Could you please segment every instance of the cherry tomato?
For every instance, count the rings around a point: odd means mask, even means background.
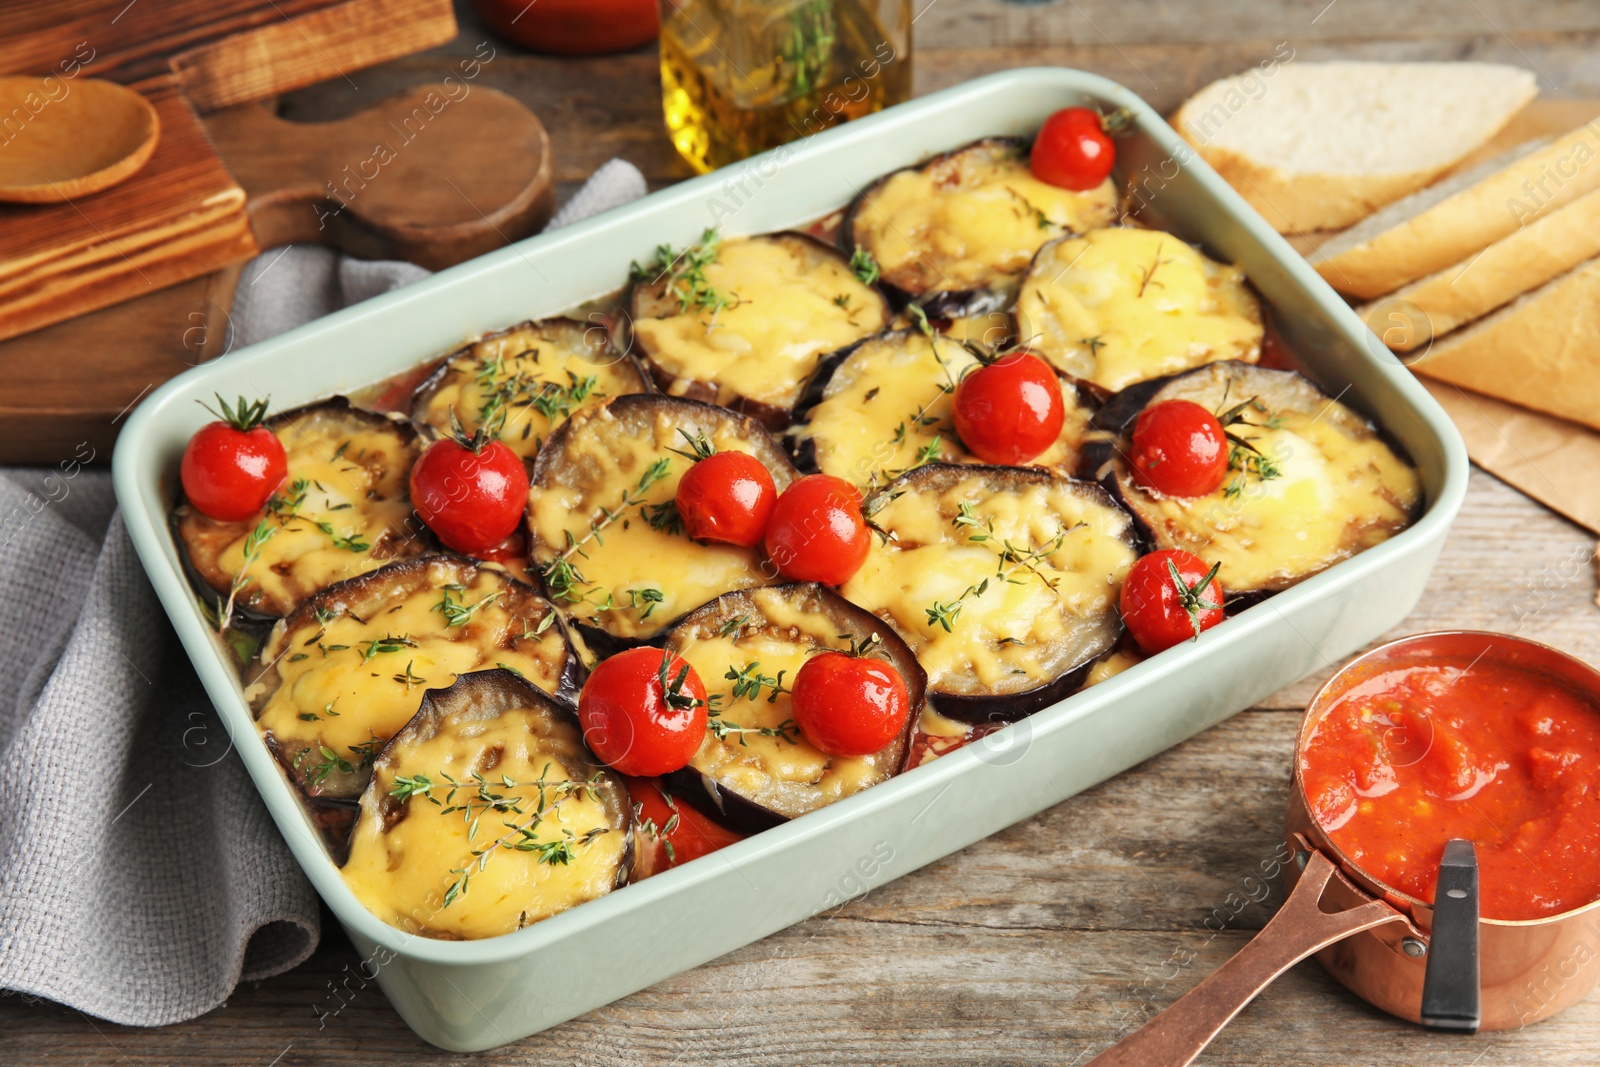
[[[488,553],[515,532],[527,503],[529,481],[521,459],[500,440],[486,440],[482,433],[471,439],[452,436],[431,444],[414,465],[410,477],[410,496],[418,514],[447,547],[468,555]]]
[[[1059,438],[1065,415],[1061,384],[1047,363],[1028,352],[1013,352],[966,375],[959,384],[954,399],[954,422],[957,433],[968,450],[989,464],[1021,465],[1044,452]]]
[[[707,817],[690,804],[677,801],[663,787],[659,780],[652,778],[629,778],[627,784],[641,831],[640,837],[647,850],[646,865],[651,873],[677,866],[741,840],[745,836],[726,828]]]
[[[1185,551],[1172,549],[1150,553],[1137,560],[1125,580],[1120,593],[1120,608],[1125,623],[1137,643],[1146,653],[1154,654],[1193,638],[1224,620],[1224,592],[1216,577],[1219,566],[1207,567],[1203,560]]]
[[[665,774],[685,767],[704,741],[707,730],[706,691],[700,679],[686,661],[656,648],[644,647],[626,650],[597,664],[580,693],[578,714],[586,742],[600,760],[625,775],[646,776]]]
[[[869,755],[885,747],[902,731],[909,715],[909,695],[903,679],[893,667],[880,660],[837,652],[822,652],[807,660],[796,673],[791,684],[791,715],[809,743],[819,750],[833,756],[852,757]]]
[[[1228,471],[1230,447],[1224,429],[1216,416],[1199,404],[1185,400],[1169,400],[1148,407],[1139,414],[1132,435],[1132,446],[1129,460],[1138,483],[1168,495],[1183,497],[1203,496],[1215,491],[1222,483]]]
[[[221,418],[202,427],[188,442],[181,459],[180,478],[187,500],[204,515],[220,521],[233,522],[244,520],[260,510],[288,475],[285,449],[274,433],[261,424],[267,408],[266,400],[252,404],[241,397],[233,409],[218,395]]]
[[[796,581],[814,581],[835,587],[853,576],[865,561],[870,548],[871,535],[861,511],[861,496],[849,482],[831,475],[815,474],[796,479],[777,500],[765,536],[766,551],[782,577]]]
[[[1031,152],[1030,167],[1033,175],[1041,181],[1071,190],[1084,191],[1095,188],[1107,178],[1115,164],[1116,148],[1105,128],[1106,124],[1099,113],[1090,108],[1070,107],[1053,113],[1041,127]]]
[[[777,500],[777,493],[772,476],[760,461],[741,451],[724,451],[699,459],[681,479],[676,494],[677,509],[688,535],[696,540],[750,547],[760,544]]]

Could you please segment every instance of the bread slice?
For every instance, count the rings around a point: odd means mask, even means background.
[[[1520,147],[1488,164],[1392,206],[1320,248],[1309,257],[1313,266],[1340,292],[1357,299],[1370,299],[1390,293],[1405,284],[1469,259],[1481,250],[1600,188],[1600,123],[1600,118],[1561,136]]]
[[[1537,92],[1534,75],[1517,67],[1480,63],[1275,62],[1210,84],[1185,103],[1174,116],[1174,126],[1280,233],[1345,228],[1383,205],[1421,188],[1493,137]]]
[[[1410,367],[1418,373],[1600,429],[1600,259],[1591,259],[1467,327],[1444,337]]]
[[[1540,217],[1467,259],[1417,281],[1360,309],[1368,326],[1396,352],[1408,353],[1490,312],[1600,254],[1600,189]]]

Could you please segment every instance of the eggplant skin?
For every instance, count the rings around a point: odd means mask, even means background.
[[[977,285],[950,284],[937,264],[924,252],[915,267],[903,270],[887,267],[878,283],[897,310],[916,302],[930,319],[951,320],[1009,309],[1027,263],[1017,264],[1015,271],[996,275]],[[859,246],[877,257],[877,247],[871,234],[875,198],[899,175],[918,172],[930,174],[940,188],[962,184],[968,169],[993,166],[1020,158],[1026,171],[1026,159],[1032,143],[1030,138],[1005,136],[984,138],[933,156],[923,163],[884,174],[868,186],[848,206],[838,232],[840,247],[849,255]],[[1108,178],[1104,186],[1088,193],[1070,195],[1083,210],[1082,224],[1065,227],[1051,222],[1039,228],[1042,235],[1038,245],[1061,234],[1109,224],[1117,216],[1115,189]],[[1097,205],[1096,196],[1106,202]],[[1037,244],[1029,253],[1030,260]]]
[[[608,883],[597,891],[602,895],[629,883],[639,848],[633,810],[625,780],[601,763],[586,746],[574,710],[509,670],[491,669],[461,674],[450,686],[427,690],[416,713],[384,746],[373,761],[373,774],[360,799],[359,815],[351,829],[349,854],[343,866],[359,898],[362,879],[380,866],[367,858],[361,871],[353,866],[364,833],[382,842],[408,819],[411,804],[427,804],[423,796],[400,800],[390,787],[406,753],[453,732],[458,744],[471,746],[477,737],[488,736],[487,728],[512,714],[526,718],[526,726],[512,735],[531,739],[541,753],[533,760],[559,759],[570,779],[588,782],[588,794],[599,801],[607,831],[620,835],[623,842]],[[446,914],[444,908],[472,909],[475,902],[470,883],[466,892],[449,904],[434,904],[426,918],[412,912],[378,916],[403,929],[429,937],[452,940],[470,936],[427,920]],[[462,762],[464,780],[474,771],[483,774],[491,788],[498,790],[505,751],[486,740],[475,756]],[[552,903],[535,897],[524,910],[554,914],[594,897]],[[499,823],[516,815],[498,814],[484,821],[483,839],[490,842],[502,833]],[[489,862],[510,862],[522,853],[497,850]],[[580,856],[587,844],[574,844]],[[434,858],[422,849],[423,860]]]
[[[929,701],[942,715],[968,722],[1011,722],[1047,707],[1079,688],[1093,662],[1116,645],[1124,629],[1116,603],[1120,583],[1142,548],[1131,518],[1101,486],[1034,468],[930,464],[903,475],[869,497],[864,506],[880,533],[863,568],[840,592],[898,629],[929,673]],[[1055,515],[1062,537],[1076,537],[1053,559],[1051,601],[1033,598],[1029,616],[1018,615],[1017,595],[1029,603],[1029,592],[1047,576],[1024,569],[1018,561],[1041,548],[1030,529],[1026,544],[1004,525],[985,529],[990,518],[1032,522],[1041,511]],[[961,604],[948,629],[934,619],[933,609]],[[993,570],[973,567],[975,548],[994,553]],[[1012,603],[995,605],[997,573],[1002,570],[1021,580],[1002,583],[999,593]],[[1022,638],[996,628],[1014,624],[1027,627]],[[985,603],[984,594],[965,599],[983,581],[990,606],[968,609]],[[1049,641],[1039,635],[1046,624],[1057,635]],[[1019,688],[1018,676],[1036,683]]]
[[[1301,374],[1235,361],[1224,361],[1125,389],[1099,411],[1100,435],[1085,454],[1083,463],[1135,518],[1142,535],[1157,549],[1183,549],[1219,566],[1229,612],[1237,612],[1397,533],[1418,517],[1424,500],[1416,473],[1401,449],[1363,417],[1337,401]],[[1266,476],[1250,468],[1252,457],[1236,446],[1222,488],[1194,499],[1166,498],[1136,483],[1126,459],[1137,414],[1148,406],[1176,399],[1190,400],[1219,413],[1248,401],[1252,405],[1230,429],[1268,459],[1276,472]]]
[[[907,644],[884,621],[817,583],[796,583],[728,593],[689,613],[666,635],[664,648],[692,663],[697,645],[756,635],[764,642],[778,641],[803,650],[846,649],[852,639],[859,645],[874,637],[881,643],[874,654],[892,666],[906,683],[910,711],[903,731],[872,759],[887,771],[859,788],[868,788],[902,772],[910,753],[910,743],[927,694],[926,675]],[[807,803],[784,811],[773,805],[781,802],[743,793],[735,783],[717,775],[707,756],[726,746],[730,751],[747,752],[734,741],[720,741],[708,731],[705,744],[688,766],[668,776],[670,791],[736,832],[755,833],[825,805]],[[719,709],[730,721],[743,722],[740,709],[755,706],[748,701],[728,701]],[[729,689],[726,679],[701,674],[709,694]],[[807,756],[818,754],[801,738]],[[795,620],[815,626],[809,633]],[[786,701],[772,714],[782,714]]]
[[[569,371],[581,378],[596,378],[586,400],[574,402],[573,411],[598,403],[609,396],[651,391],[648,375],[633,355],[612,345],[609,328],[602,323],[580,321],[563,315],[523,323],[484,335],[450,353],[415,389],[409,406],[410,418],[428,440],[437,440],[450,434],[449,413],[453,408],[464,429],[470,434],[480,426],[476,414],[484,393],[475,380],[487,361],[498,359],[509,363],[540,342],[563,348],[557,365],[541,365],[542,396],[552,396],[548,389],[569,387],[562,379]],[[528,463],[551,428],[551,420],[534,407],[532,391],[514,395],[501,440]],[[473,403],[460,407],[442,404],[441,393],[454,389],[457,396],[465,390]],[[593,358],[575,355],[580,349]]]
[[[712,377],[703,379],[680,376],[654,349],[649,330],[640,329],[640,323],[680,317],[678,301],[668,295],[666,278],[635,280],[629,298],[632,344],[657,389],[665,394],[722,406],[752,418],[776,434],[787,427],[793,405],[816,372],[816,366],[839,349],[834,346],[815,354],[813,365],[800,371],[789,394],[781,403],[745,395],[735,386]],[[832,246],[804,233],[784,231],[730,240],[724,244],[759,242],[778,244],[792,251],[808,271],[821,263],[831,263],[844,275],[853,291],[840,297],[859,297],[866,306],[852,306],[848,312],[827,310],[827,315],[845,319],[854,336],[839,347],[849,347],[887,325],[892,313],[885,295],[875,286],[858,282],[845,257]],[[788,372],[775,354],[766,360],[773,374]],[[805,338],[787,337],[788,344]],[[727,308],[717,314],[728,317]],[[720,324],[719,329],[734,328]]]
[[[308,554],[271,565],[270,571],[283,590],[268,593],[257,580],[244,585],[234,604],[234,618],[248,626],[266,624],[291,612],[307,597],[341,579],[378,568],[388,561],[410,558],[437,550],[437,543],[422,522],[410,511],[404,485],[422,449],[416,429],[404,420],[353,407],[343,396],[273,415],[264,425],[282,436],[298,423],[320,421],[344,426],[346,434],[373,433],[391,437],[397,456],[380,467],[400,471],[398,497],[380,501],[393,516],[381,534],[371,538],[370,547],[359,551],[335,550],[336,578],[330,582],[317,574]],[[305,517],[274,520],[266,508],[245,521],[230,523],[208,518],[181,498],[172,514],[172,528],[184,570],[199,597],[209,606],[227,598],[235,573],[222,563],[224,554],[264,521],[274,524],[274,535],[260,548],[264,559],[273,557],[277,532],[288,523],[314,521]],[[289,492],[297,477],[294,450],[291,442],[288,478],[278,497]],[[318,514],[333,524],[357,511],[343,509]],[[330,458],[315,452],[313,461],[326,461]],[[351,464],[366,467],[351,456]]]
[[[426,612],[427,623],[443,629],[413,635],[416,642],[481,642],[488,614],[506,613],[506,623],[520,625],[522,634],[539,630],[535,639],[509,634],[490,647],[478,646],[480,666],[511,660],[545,672],[540,677],[555,700],[573,706],[588,674],[557,611],[532,588],[498,567],[455,555],[437,555],[406,560],[332,586],[306,601],[295,613],[277,622],[264,642],[254,671],[247,680],[246,694],[266,744],[298,791],[309,800],[326,801],[355,798],[367,783],[374,746],[359,746],[344,760],[349,770],[319,752],[324,745],[344,757],[343,746],[330,741],[320,723],[332,722],[291,697],[279,707],[273,699],[284,689],[286,667],[294,681],[311,678],[314,693],[316,674],[295,664],[329,665],[328,684],[361,684],[373,687],[355,706],[343,705],[339,724],[384,740],[392,728],[378,728],[413,689],[410,683],[395,691],[388,684],[402,667],[410,675],[410,648],[352,663],[364,643],[395,634],[391,616],[416,600],[444,599],[447,586],[492,586],[493,608],[486,614],[480,610],[462,625],[447,625],[444,613]],[[360,624],[355,634],[342,634],[338,642],[348,646],[323,653],[325,628],[347,618]],[[463,592],[455,596],[463,604],[491,594]],[[398,710],[409,718],[411,705]],[[270,722],[282,722],[283,735]]]
[[[679,529],[653,528],[642,512],[673,500],[678,480],[690,465],[686,435],[704,435],[714,446],[748,451],[768,469],[780,494],[799,474],[783,449],[758,421],[711,404],[656,394],[623,395],[573,417],[549,438],[534,464],[529,495],[530,568],[539,572],[546,596],[561,607],[588,645],[601,657],[644,644],[654,644],[676,618],[733,589],[775,584],[776,573],[757,550],[694,542]],[[552,566],[568,549],[567,537],[583,538],[605,511],[617,512],[598,538],[587,541],[571,559],[584,578],[564,588],[552,578]],[[667,460],[667,473],[627,507],[618,507],[625,494],[636,488],[642,474],[659,460]],[[628,590],[649,588],[664,594],[648,611],[631,603]]]

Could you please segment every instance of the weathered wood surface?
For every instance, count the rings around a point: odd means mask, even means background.
[[[1205,977],[1264,923],[1283,895],[1276,879],[1259,879],[1276,855],[1298,709],[1332,666],[1230,721],[1079,797],[831,912],[533,1038],[475,1057],[445,1055],[415,1039],[358,971],[356,953],[331,925],[320,952],[298,971],[239,989],[227,1006],[189,1024],[151,1031],[110,1026],[56,1005],[0,998],[0,1063],[297,1067],[331,1063],[524,1065],[1081,1063]],[[918,88],[925,91],[999,68],[1065,62],[1124,80],[1168,108],[1206,80],[1253,62],[1285,38],[1304,56],[1506,59],[1540,68],[1553,95],[1600,94],[1600,9],[1588,4],[1477,0],[1474,5],[1339,0],[1313,22],[1321,5],[1268,1],[1184,5],[1137,0],[1018,6],[987,0],[935,0],[918,22]],[[1466,503],[1420,605],[1395,633],[1473,626],[1519,633],[1600,662],[1592,536],[1476,470]],[[1384,1016],[1341,991],[1313,964],[1301,964],[1269,989],[1203,1055],[1201,1064],[1447,1067],[1600,1063],[1600,997],[1527,1031],[1466,1039],[1432,1036]],[[564,191],[614,155],[636,162],[656,185],[686,176],[660,129],[653,54],[568,62],[524,56],[502,45],[480,80],[529,103],[550,128]],[[330,119],[441,71],[484,37],[464,10],[462,38],[439,52],[356,74],[361,95],[331,83],[287,100],[287,115]],[[1137,84],[1141,67],[1159,86]]]

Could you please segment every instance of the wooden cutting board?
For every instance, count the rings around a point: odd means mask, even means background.
[[[110,190],[57,205],[0,205],[0,339],[10,338],[219,268],[256,252],[245,217],[245,194],[212,149],[197,115],[334,77],[345,78],[374,63],[427,48],[455,35],[450,0],[13,0],[6,9],[4,34],[0,36],[0,73],[45,76],[47,90],[0,120],[0,143],[28,138],[30,118],[69,94],[78,78],[100,77],[128,83],[156,104],[162,132],[155,154],[140,172]]]
[[[200,122],[228,164],[222,175],[237,192],[251,247],[306,241],[332,245],[368,258],[402,258],[437,269],[503,245],[542,228],[553,208],[554,188],[548,135],[536,116],[507,95],[478,86],[462,97],[459,83],[454,88],[421,86],[339,122],[300,125],[279,119],[263,104],[244,105],[211,114]],[[88,444],[103,463],[131,404],[184,369],[231,349],[230,315],[238,263],[147,294],[0,343],[0,463],[56,463]]]

